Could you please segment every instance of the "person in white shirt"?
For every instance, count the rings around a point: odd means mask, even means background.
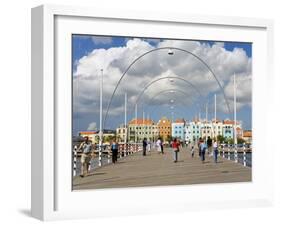
[[[147,147],[147,151],[150,152],[151,148],[151,142],[152,141],[148,140]]]
[[[218,151],[218,144],[216,140],[213,142],[213,150],[214,162],[217,163]]]
[[[160,154],[162,149],[161,148],[161,142],[162,144],[161,138],[158,138],[157,142],[156,140],[156,148],[159,154]]]
[[[88,175],[89,171],[89,166],[91,158],[92,147],[92,143],[89,141],[88,137],[85,137],[85,141],[80,144],[79,150],[82,150],[81,158],[80,160],[81,164],[81,168],[80,177],[84,177],[84,176]]]

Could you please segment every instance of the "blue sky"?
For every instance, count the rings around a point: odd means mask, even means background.
[[[74,104],[73,133],[75,134],[80,130],[87,130],[89,124],[94,123],[98,124],[99,121],[97,108],[98,102],[96,98],[98,95],[98,87],[94,78],[98,76],[92,71],[96,71],[96,64],[102,59],[109,62],[105,71],[110,71],[111,73],[103,76],[110,78],[105,85],[111,83],[113,70],[117,77],[128,64],[127,59],[135,59],[139,53],[139,46],[144,46],[150,48],[164,47],[166,42],[172,44],[179,45],[177,40],[155,39],[142,39],[138,40],[130,37],[95,36],[85,35],[73,35],[72,40],[72,56],[74,87],[78,87],[79,93],[74,95]],[[239,72],[238,77],[244,85],[243,80],[251,78],[251,69],[252,47],[251,43],[206,41],[181,40],[181,45],[192,46],[189,48],[195,48],[203,54],[203,49],[206,44],[210,47],[207,51],[209,55],[214,51],[219,51],[219,54],[227,54],[230,59],[234,59],[233,64],[229,62],[213,62],[214,70],[221,65],[223,65],[223,75],[220,76],[224,81],[226,91],[232,88],[226,88],[231,85],[231,77],[234,65]],[[241,107],[238,113],[238,120],[243,121],[244,129],[251,129],[251,113],[252,109],[250,104],[251,96],[251,82],[247,87],[241,87],[240,93]],[[164,106],[153,107],[149,106],[147,111],[152,111],[145,113],[150,115],[157,122],[160,115],[171,115],[164,110],[168,108]],[[123,122],[124,114],[120,109],[120,114],[115,114],[115,116],[110,116],[110,127],[114,128]],[[186,108],[178,107],[178,113],[175,112],[175,117],[183,117],[190,120],[195,113],[194,109],[184,112]],[[114,49],[116,47],[125,47],[121,50],[113,50],[121,53],[113,59],[104,53]],[[90,73],[93,83],[92,88],[89,88],[89,83],[80,82],[88,77]],[[181,65],[173,65],[171,74],[178,72]],[[207,93],[207,98],[217,92],[216,86]],[[222,118],[231,118],[221,110],[217,115]],[[159,62],[155,57],[150,59],[155,62],[153,69],[158,67]],[[163,71],[161,72],[155,72],[154,77],[163,76]],[[75,79],[75,75],[79,75],[81,79],[79,83]],[[234,53],[234,49],[239,49],[237,57]],[[210,80],[210,85],[206,84],[206,89],[211,86],[212,82]],[[105,102],[110,93],[105,94]],[[140,75],[137,79],[143,76],[147,78],[146,74]],[[118,107],[117,97],[114,103]],[[135,115],[128,115],[129,120]],[[132,93],[131,96],[137,95],[137,87],[136,93]],[[212,62],[214,58],[212,56],[209,60]],[[128,78],[134,76],[128,73]],[[140,64],[136,68],[145,66]],[[91,54],[95,49],[96,53],[91,55]],[[215,46],[220,45],[220,50]],[[188,71],[190,67],[183,70]],[[200,70],[195,68],[194,72]],[[210,117],[212,117],[211,109],[210,111]],[[91,94],[94,97],[88,98]],[[132,48],[132,53],[128,50]],[[207,71],[202,71],[202,73],[207,73]],[[201,58],[206,57],[202,54]],[[244,51],[246,56],[242,55]],[[119,104],[121,110],[121,101]],[[107,51],[101,52],[102,49]],[[228,73],[230,77],[226,77]],[[128,45],[131,45],[129,49]],[[192,44],[197,43],[197,45]]]

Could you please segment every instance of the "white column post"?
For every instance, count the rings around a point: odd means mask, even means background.
[[[246,150],[245,144],[244,142],[243,149],[243,165],[246,166],[247,166],[246,161],[246,152],[245,148]]]
[[[237,125],[236,110],[236,76],[234,73],[234,152],[235,150],[234,156],[236,164],[238,162],[237,149]]]
[[[110,149],[108,147],[107,154],[107,159],[108,157],[107,161],[109,165],[110,162],[110,158],[111,160],[110,155]]]
[[[229,143],[229,141],[228,144],[228,160],[230,160],[230,149],[231,151]]]
[[[102,166],[102,153],[103,137],[103,105],[102,107],[103,101],[103,69],[101,69],[100,82],[100,123],[99,140],[99,166]]]
[[[144,139],[144,138],[145,134],[144,136],[145,130],[145,124],[144,126],[145,122],[145,113],[143,109],[143,116],[142,125],[143,123],[142,128],[142,134],[143,134],[142,138]]]
[[[215,140],[217,136],[217,131],[218,133],[217,128],[217,108],[216,104],[217,106],[216,99],[216,94],[214,94],[214,109],[215,107],[214,112],[215,121],[214,136]]]
[[[73,176],[76,176],[77,174],[77,147],[75,144],[73,152]]]
[[[205,138],[207,144],[207,128],[208,114],[208,104],[206,101],[206,114],[205,127]]]
[[[127,136],[128,132],[127,123],[127,92],[125,92],[125,100],[124,109],[125,107],[124,112],[124,121],[125,133],[124,148],[124,156],[126,156],[127,150],[127,139],[128,141]]]
[[[137,151],[137,103],[135,106],[135,151]]]

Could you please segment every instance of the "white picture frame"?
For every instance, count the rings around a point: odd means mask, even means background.
[[[268,113],[272,108],[270,97],[273,92],[270,88],[273,83],[272,63],[273,59],[273,24],[272,20],[245,18],[205,16],[158,13],[106,10],[66,6],[44,5],[32,9],[32,187],[31,213],[33,217],[43,220],[82,218],[165,212],[175,212],[201,209],[242,207],[271,205],[273,201],[273,177],[268,176],[273,172],[272,155],[265,155],[272,146],[267,138],[267,125],[261,123],[260,119],[267,121],[269,117]],[[71,136],[69,104],[69,87],[61,84],[69,84],[70,78],[55,75],[63,73],[68,74],[72,69],[68,67],[70,62],[67,58],[71,48],[66,49],[67,54],[60,59],[60,37],[67,37],[73,30],[90,33],[82,23],[94,23],[97,27],[100,22],[107,26],[111,26],[112,30],[103,30],[99,27],[103,35],[112,34],[124,34],[124,31],[113,30],[113,23],[120,23],[121,27],[123,22],[129,26],[140,26],[137,30],[132,29],[130,35],[142,32],[143,36],[149,36],[156,29],[145,29],[150,26],[160,27],[166,24],[171,30],[175,29],[173,34],[166,31],[161,35],[175,37],[175,33],[179,26],[182,28],[188,26],[198,30],[198,36],[193,36],[185,31],[181,36],[192,39],[208,34],[206,39],[215,40],[231,40],[231,35],[235,35],[232,39],[243,41],[248,34],[248,40],[253,41],[253,71],[255,75],[253,81],[253,132],[254,136],[253,147],[255,154],[253,161],[253,181],[249,183],[241,183],[182,186],[100,190],[73,192],[69,186],[71,179],[71,171],[69,163],[62,169],[62,158],[71,159],[71,152],[67,151],[70,146],[66,139],[58,139],[58,137]],[[238,32],[234,32],[235,29],[245,31],[244,35]],[[67,100],[61,108],[62,99]],[[65,128],[66,134],[62,134],[62,127]],[[213,28],[220,29],[220,33],[214,31]],[[172,195],[163,197],[166,193],[173,193]],[[113,199],[117,200],[107,205]],[[71,26],[67,25],[71,19]],[[81,202],[85,202],[82,209]],[[63,35],[56,39],[59,34]],[[57,65],[58,60],[61,64]]]

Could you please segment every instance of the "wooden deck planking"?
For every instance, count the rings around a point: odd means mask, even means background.
[[[195,153],[195,157],[192,159],[189,151],[186,149],[181,150],[179,154],[179,162],[174,163],[171,149],[166,149],[164,155],[160,154],[155,151],[152,151],[143,157],[141,152],[134,154],[118,160],[117,164],[110,164],[97,169],[88,176],[83,178],[76,176],[73,180],[73,190],[85,189],[118,188],[152,186],[184,185],[191,184],[218,183],[243,182],[249,182],[252,178],[251,168],[245,167],[242,165],[219,157],[217,164],[213,163],[213,158],[206,156],[206,161],[203,165],[198,157],[198,153]]]

